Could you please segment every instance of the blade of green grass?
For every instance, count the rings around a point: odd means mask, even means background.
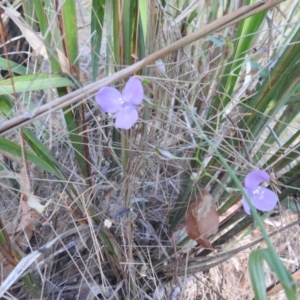
[[[266,249],[260,249],[254,251],[250,254],[249,263],[249,269],[252,283],[255,293],[255,299],[266,299],[266,294],[264,274],[262,261],[265,260],[276,275],[278,279],[282,285],[286,293],[287,299],[292,300],[297,300],[297,290],[290,273],[284,268],[282,268],[282,264],[280,260],[276,259],[277,254],[271,252]]]
[[[266,299],[266,289],[264,272],[263,265],[263,259],[261,255],[260,256],[260,251],[265,251],[263,250],[262,250],[251,251],[248,262],[250,276],[256,300],[262,300]]]
[[[18,64],[18,63],[11,61],[7,62],[7,60],[1,57],[0,58],[0,69],[3,70],[7,70],[10,68],[12,72],[12,73],[21,74],[19,75],[31,74],[32,72],[32,71],[23,66]]]
[[[123,57],[125,66],[126,65],[130,65],[132,50],[132,43],[135,42],[132,38],[133,36],[133,25],[135,22],[134,10],[136,6],[136,0],[124,0],[123,2],[122,21],[123,37],[124,57]]]
[[[66,177],[62,172],[60,163],[56,160],[52,154],[44,144],[38,140],[36,136],[34,135],[30,129],[24,127],[23,132],[25,140],[27,143],[36,154],[54,169],[56,170],[59,175],[59,179],[67,182],[67,178]]]
[[[54,42],[51,32],[47,16],[44,9],[43,2],[44,1],[38,0],[33,0],[34,6],[35,11],[37,16],[39,26],[42,33],[43,37],[45,40],[45,44],[47,52],[51,66],[52,71],[55,72],[61,72],[61,69],[58,57],[56,45]],[[50,12],[54,9],[53,8],[51,3],[47,3],[50,1],[45,1],[45,8],[49,8],[46,10]]]
[[[68,78],[62,74],[56,74],[40,73],[38,74],[26,75],[15,77],[11,79],[0,80],[0,95],[12,94],[15,92],[19,93],[24,92],[42,90],[61,87],[74,87],[74,83]]]
[[[208,118],[214,115],[218,111],[225,107],[231,100],[231,96],[238,82],[242,67],[244,63],[245,58],[251,48],[252,42],[257,34],[260,27],[265,19],[267,11],[263,11],[239,23],[236,36],[235,37],[235,41],[233,45],[234,53],[230,58],[228,62],[221,80],[219,85],[218,92],[216,97],[212,103],[212,108],[208,114]],[[251,1],[247,1],[247,5],[248,3]]]
[[[112,1],[112,7],[109,3],[111,2],[107,2],[107,9],[111,8],[113,12],[109,13],[112,17],[113,23],[113,52],[114,62],[116,66],[116,71],[119,70],[120,61],[122,60],[121,57],[121,53],[123,53],[122,45],[120,45],[120,36],[121,34],[119,26],[119,14],[118,16],[120,2],[118,1]],[[105,56],[109,57],[109,53],[107,50],[107,55]]]
[[[55,168],[50,165],[43,159],[29,151],[26,151],[26,155],[28,160],[32,163],[46,171],[50,172],[51,173],[56,177],[60,179],[61,179],[60,175]],[[0,137],[0,151],[5,152],[10,157],[11,155],[16,157],[19,158],[23,158],[22,155],[22,151],[21,147],[3,137]]]
[[[149,1],[139,0],[139,7],[140,17],[141,27],[143,34],[144,39],[146,40],[147,38],[148,19],[148,2]]]
[[[65,118],[68,129],[69,135],[81,172],[84,179],[91,177],[90,164],[90,157],[88,145],[87,129],[85,119],[85,113],[84,104],[82,103],[79,108],[75,109],[75,113],[65,110]],[[78,56],[79,58],[78,43],[78,33],[77,26],[73,25],[77,24],[75,0],[69,0],[64,2],[61,8],[61,12],[62,26],[60,27],[61,33],[64,37],[63,42],[64,48],[64,52],[69,62],[71,76],[79,78],[79,72],[80,74]],[[58,91],[63,95],[68,94],[67,90],[61,90]],[[87,180],[90,185],[92,183]],[[83,133],[79,134],[81,130]]]
[[[266,126],[270,121],[270,117],[274,117],[277,112],[283,107],[290,98],[290,97],[295,91],[297,87],[297,82],[294,82],[298,75],[298,69],[297,65],[300,48],[300,28],[295,34],[291,41],[291,44],[287,46],[285,50],[274,67],[270,72],[268,80],[265,80],[263,84],[254,98],[247,102],[248,108],[244,112],[255,109],[257,113],[251,115],[245,119],[246,124],[249,126],[251,135],[255,137],[259,136]],[[268,111],[268,115],[264,114]]]
[[[92,52],[91,50],[92,68],[92,77],[94,81],[97,79],[99,67],[99,63],[100,53],[102,42],[103,30],[105,11],[105,7],[106,1],[104,0],[93,0],[92,2],[91,15],[91,46]]]
[[[73,26],[77,23],[75,1],[72,0],[64,1],[64,2],[61,8],[62,30],[64,34],[64,40],[63,38],[64,44],[65,54],[69,62],[69,70],[72,76],[79,78],[79,62],[78,57],[79,59],[78,42],[78,33],[77,26]]]
[[[34,4],[41,30],[46,42],[46,47],[51,66],[52,72],[61,72],[61,68],[57,53],[57,46],[59,49],[62,42],[61,37],[66,35],[70,41],[66,42],[64,38],[64,45],[63,50],[72,67],[73,71],[78,75],[78,69],[73,66],[75,66],[78,53],[77,38],[77,24],[74,28],[74,18],[76,19],[75,4],[73,0],[66,1],[64,11],[62,15],[64,18],[63,25],[71,32],[61,32],[61,36],[55,34],[55,26],[54,31],[54,38],[51,34],[52,30],[49,30],[49,23],[53,24],[53,14],[51,14],[52,8],[52,3],[48,0],[44,2],[45,6],[42,5],[42,1],[34,0]],[[67,107],[63,109],[64,111],[65,121],[67,126],[71,143],[83,178],[88,178],[88,163],[85,158],[83,138],[79,133],[79,126],[76,122],[76,119],[80,121],[80,117],[76,118],[73,113],[71,107]],[[68,92],[66,88],[60,87],[57,90],[59,97],[66,95]],[[51,20],[48,20],[45,10],[51,13],[50,14]],[[75,49],[68,49],[65,47],[73,47],[75,44]],[[68,22],[69,18],[73,22]],[[67,55],[71,55],[73,57],[67,57]],[[71,19],[67,16],[72,15]]]

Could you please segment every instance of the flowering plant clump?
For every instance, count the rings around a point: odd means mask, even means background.
[[[117,89],[110,87],[104,87],[100,89],[96,96],[96,103],[100,106],[102,110],[108,113],[114,114],[115,120],[115,127],[122,129],[129,129],[136,123],[138,119],[138,115],[137,108],[142,103],[144,96],[144,92],[143,87],[139,79],[132,77],[128,80],[125,86],[122,95]]]
[[[270,181],[270,175],[266,172],[261,170],[257,170],[251,172],[247,175],[243,184],[245,191],[249,197],[254,207],[262,211],[269,211],[273,209],[278,202],[278,198],[277,194],[270,190],[264,187],[260,186],[261,183]],[[250,208],[247,202],[243,196],[242,200],[243,206],[247,214],[251,215]]]

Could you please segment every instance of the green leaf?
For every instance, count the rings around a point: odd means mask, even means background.
[[[9,155],[11,156],[12,155],[19,158],[22,158],[22,151],[21,147],[14,143],[8,140],[3,137],[0,137],[0,150],[1,152],[5,152]],[[41,158],[29,151],[26,151],[26,156],[29,161],[39,167],[51,173],[58,178],[60,178],[60,174],[50,165],[43,159]]]
[[[120,30],[119,25],[119,17],[118,12],[119,6],[119,2],[115,1],[112,1],[112,3],[108,1],[106,7],[108,8],[112,8],[112,14],[111,12],[113,23],[113,37],[112,41],[113,45],[114,63],[117,65],[119,65],[121,60],[123,60],[120,57],[120,50],[122,46],[121,44],[120,46],[119,36],[120,32],[118,31]],[[107,50],[107,59],[109,59],[109,53]]]
[[[252,42],[265,18],[267,11],[263,11],[239,23],[239,24],[233,48],[234,52],[229,61],[225,69],[224,74],[229,74],[222,77],[219,87],[219,92],[213,102],[212,109],[210,109],[210,116],[214,116],[217,108],[226,106],[231,100],[231,96],[235,88],[239,81],[239,76],[246,56],[249,51]]]
[[[36,75],[34,74],[15,77],[11,79],[0,80],[0,95],[12,94],[15,92],[19,93],[24,92],[42,90],[53,88],[64,87],[74,87],[74,83],[68,78],[62,74],[53,74],[41,73]]]
[[[12,117],[12,111],[11,113],[12,105],[11,101],[8,99],[9,98],[3,95],[1,95],[0,98],[0,111],[7,117]]]
[[[148,1],[146,0],[139,0],[139,4],[140,18],[142,26],[143,33],[144,39],[145,40],[146,40],[147,34],[148,15]]]
[[[55,174],[59,175],[59,179],[66,181],[67,181],[67,179],[61,170],[60,164],[54,157],[47,147],[41,142],[38,139],[32,132],[29,128],[24,128],[23,131],[25,139],[28,144],[37,155],[46,162],[54,169],[55,169],[57,173]]]
[[[299,95],[298,93],[290,97],[288,101],[287,100],[286,105],[300,104],[300,93]]]
[[[260,250],[259,254],[265,259],[268,264],[273,272],[275,273],[278,279],[282,285],[285,291],[288,300],[296,300],[297,298],[297,289],[292,277],[288,270],[286,269],[274,249],[268,249],[270,248],[266,249]]]
[[[64,37],[64,48],[66,56],[69,62],[70,71],[73,76],[79,77],[79,63],[78,59],[79,55],[78,48],[78,34],[77,27],[73,24],[77,24],[76,11],[75,1],[68,0],[70,1],[64,1],[64,2],[61,8],[62,23],[62,27],[61,29],[63,33]]]
[[[124,0],[123,3],[122,21],[123,29],[123,33],[124,45],[123,43],[124,49],[124,62],[126,65],[130,65],[130,60],[132,52],[132,42],[133,24],[135,23],[134,10],[136,6],[136,0]]]
[[[263,260],[260,254],[260,251],[265,251],[263,250],[258,250],[251,252],[248,262],[250,276],[256,300],[265,300],[266,298],[266,289],[264,272],[263,267]]]
[[[61,36],[59,42],[55,43],[52,34],[57,35],[57,30],[55,30],[54,25],[55,23],[51,25],[51,30],[49,30],[50,26],[48,20],[46,12],[50,14],[54,15],[53,8],[53,3],[49,0],[45,0],[44,3],[40,0],[33,0],[34,6],[38,21],[41,32],[45,41],[45,45],[50,62],[52,72],[61,72],[61,68],[58,57],[57,50],[57,46],[61,44]],[[53,19],[52,15],[50,19],[52,24]]]
[[[262,300],[266,299],[266,292],[265,279],[263,267],[263,260],[265,260],[268,264],[271,269],[276,275],[283,287],[286,293],[287,299],[292,300],[296,300],[297,296],[297,291],[296,286],[291,275],[282,263],[275,251],[272,249],[266,248],[268,249],[261,249],[253,251],[250,255],[248,263],[251,281],[253,287],[256,300]]]
[[[19,74],[21,75],[30,74],[32,73],[30,70],[23,66],[19,64],[12,61],[9,61],[9,65],[8,66],[8,61],[4,58],[0,57],[0,69],[3,70],[7,70],[10,68],[13,74],[14,73]]]
[[[92,52],[91,50],[92,66],[92,74],[94,82],[96,80],[98,75],[99,63],[100,53],[102,41],[103,31],[103,27],[105,11],[105,0],[93,0],[92,4],[91,15],[91,46]]]

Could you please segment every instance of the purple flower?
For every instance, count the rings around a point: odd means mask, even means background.
[[[244,183],[244,189],[247,194],[252,202],[253,206],[259,210],[264,211],[269,211],[274,208],[278,201],[278,196],[272,191],[264,187],[260,186],[261,183],[270,181],[270,177],[268,173],[264,171],[260,170],[256,170],[249,173],[246,177]],[[251,214],[249,205],[243,196],[242,201],[245,210],[247,214]]]
[[[96,101],[103,111],[114,114],[115,120],[115,127],[123,129],[129,129],[136,123],[138,119],[138,115],[137,108],[143,101],[144,95],[143,87],[139,79],[132,77],[128,81],[125,86],[122,95],[117,89],[110,87],[104,87],[100,89],[96,96]]]

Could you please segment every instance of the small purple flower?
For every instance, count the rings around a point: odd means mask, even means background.
[[[104,87],[100,89],[96,96],[96,103],[100,106],[102,110],[108,113],[114,114],[115,120],[115,127],[123,129],[129,129],[136,123],[138,119],[138,115],[137,108],[143,101],[144,95],[143,87],[139,79],[132,77],[128,81],[125,86],[122,95],[117,89],[110,87]]]
[[[264,171],[260,170],[256,170],[249,173],[246,177],[244,183],[244,189],[247,194],[252,202],[253,206],[259,210],[264,211],[269,211],[274,208],[278,201],[278,196],[272,191],[264,187],[260,186],[261,183],[270,181],[270,177],[268,173]],[[242,203],[247,214],[251,214],[249,205],[244,197],[242,199]]]

